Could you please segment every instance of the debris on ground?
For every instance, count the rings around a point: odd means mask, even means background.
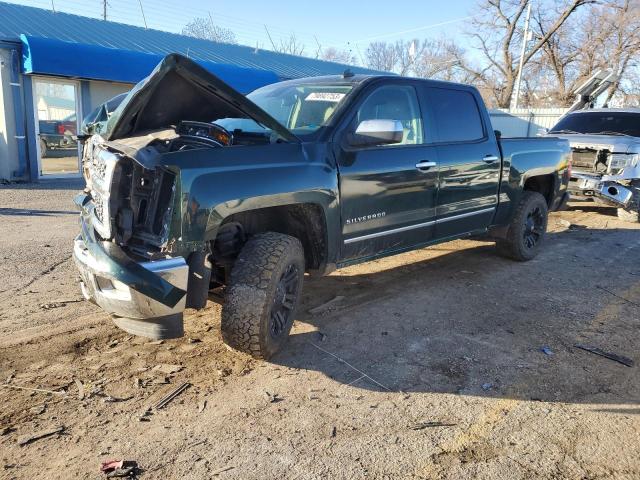
[[[337,306],[337,304],[344,300],[345,296],[337,296],[325,303],[310,309],[308,311],[310,314],[315,315],[326,312]]]
[[[548,346],[545,346],[541,347],[540,351],[546,355],[550,356],[554,354],[554,352]]]
[[[29,409],[30,413],[34,415],[40,415],[45,412],[46,408],[46,404],[40,404],[42,405],[37,405]]]
[[[152,414],[151,408],[149,406],[139,417],[138,415],[138,420],[141,422],[149,422],[150,420],[150,418],[149,418]]]
[[[85,392],[83,383],[78,379],[74,379],[74,381],[76,385],[78,388],[78,396],[79,400],[83,400],[85,396]]]
[[[155,409],[161,409],[169,403],[175,398],[189,387],[191,383],[185,382],[176,388],[163,398],[155,405]]]
[[[107,394],[106,394],[104,399],[103,400],[104,403],[111,403],[124,402],[130,400],[134,398],[133,396],[121,397],[117,397]]]
[[[26,445],[34,441],[48,437],[54,435],[62,433],[66,428],[63,426],[58,426],[40,431],[30,435],[24,436],[18,440],[18,445],[22,446]]]
[[[100,468],[101,472],[106,473],[119,468],[122,468],[124,461],[122,460],[108,460],[106,461],[101,463],[101,467]]]
[[[7,384],[2,384],[0,386],[8,388],[24,390],[29,391],[49,394],[62,395],[66,395],[66,391],[64,389],[57,391],[50,390],[46,389],[33,388]]]
[[[39,307],[44,310],[48,310],[67,306],[66,302],[52,302],[48,303],[40,304]]]
[[[486,391],[490,390],[493,386],[493,384],[491,383],[486,383],[482,384],[481,388]]]
[[[173,364],[157,364],[152,370],[156,372],[160,372],[168,375],[179,372],[183,369],[183,365]]]
[[[283,400],[277,393],[271,393],[267,391],[264,392],[264,393],[267,399],[270,403],[276,403]]]
[[[337,434],[337,427],[335,426],[334,425],[331,431],[331,438],[335,438]]]
[[[568,220],[562,219],[558,219],[557,222],[558,225],[563,226],[567,228],[570,228],[572,224]]]
[[[220,474],[235,468],[235,466],[227,466],[220,468],[212,472],[211,475],[216,476]]]
[[[323,342],[326,341],[327,337],[327,335],[322,332],[318,331],[319,341]]]
[[[198,408],[198,413],[202,413],[205,409],[207,405],[207,401],[205,400],[203,400],[203,401],[199,403]]]
[[[430,421],[428,422],[422,422],[411,425],[408,429],[415,430],[422,430],[427,428],[442,427],[451,427],[457,425],[454,423],[448,423],[437,421]]]
[[[622,364],[629,367],[633,367],[634,361],[627,357],[613,353],[604,351],[597,347],[585,345],[576,344],[574,347],[609,359]]]
[[[136,461],[114,460],[109,460],[102,463],[100,468],[101,472],[105,473],[107,478],[118,478],[135,477],[141,472]]]

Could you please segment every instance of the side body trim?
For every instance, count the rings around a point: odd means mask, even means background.
[[[464,213],[441,219],[392,229],[352,238],[344,240],[344,244],[348,244],[370,239],[411,230],[431,226],[440,223],[444,223],[449,221],[453,221],[464,218],[493,211],[495,211],[495,207],[491,207],[476,211]]]

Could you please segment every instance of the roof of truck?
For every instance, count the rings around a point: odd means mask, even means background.
[[[590,113],[631,113],[640,114],[640,108],[636,107],[626,107],[624,108],[597,108],[581,110],[577,110],[569,113],[571,114]]]

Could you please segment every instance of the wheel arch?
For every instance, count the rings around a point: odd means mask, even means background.
[[[259,233],[271,231],[288,235],[298,239],[302,244],[305,254],[306,269],[311,271],[322,270],[331,262],[333,252],[329,240],[329,231],[331,219],[326,206],[319,202],[309,201],[307,202],[296,202],[263,206],[254,205],[253,208],[242,209],[231,212],[227,215],[218,217],[219,222],[216,227],[207,230],[206,239],[211,245],[212,251],[216,252],[217,242],[221,242],[222,234],[231,225],[240,225],[243,236],[248,238]]]

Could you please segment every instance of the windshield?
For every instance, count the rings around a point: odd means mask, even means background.
[[[276,83],[259,89],[246,96],[249,99],[297,136],[303,137],[314,133],[327,124],[333,116],[338,107],[344,100],[353,87],[349,84],[280,84]],[[247,132],[256,132],[265,133],[269,132],[264,127],[249,119],[228,119],[217,119],[216,123],[231,131],[238,129]]]
[[[627,135],[635,137],[640,137],[640,112],[636,113],[630,112],[615,112],[590,112],[570,114],[561,119],[553,128],[549,133],[567,133],[590,134],[613,135]]]

